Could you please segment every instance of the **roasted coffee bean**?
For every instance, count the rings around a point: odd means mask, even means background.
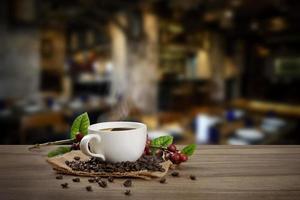
[[[79,161],[80,159],[80,157],[79,156],[75,156],[74,159],[74,160]]]
[[[90,178],[89,180],[88,178],[88,182],[93,183],[95,182],[95,179],[94,178]]]
[[[132,181],[129,179],[128,179],[122,184],[126,187],[131,187],[132,185]]]
[[[166,183],[166,178],[161,178],[159,182],[162,183]]]
[[[91,186],[87,186],[86,189],[88,191],[92,191],[92,187]]]
[[[58,175],[57,177],[56,175],[56,179],[60,179],[59,180],[63,179],[63,176],[62,175]]]
[[[170,174],[174,177],[178,177],[179,176],[179,172],[175,171]]]
[[[61,184],[62,188],[66,189],[67,187],[68,189],[68,183],[63,183]]]
[[[101,177],[97,177],[99,178],[95,178],[95,180],[97,183],[102,180]]]
[[[110,182],[114,182],[114,178],[111,176],[109,177],[108,178],[109,183]]]
[[[73,181],[74,182],[80,182],[80,178],[76,177],[78,178],[74,178],[72,179]]]
[[[196,176],[194,175],[190,175],[190,179],[192,180],[196,180]]]
[[[101,180],[102,184],[106,187],[107,186],[107,182],[105,180]]]
[[[103,188],[106,188],[107,186],[107,182],[103,180],[102,180],[98,182],[99,186]]]
[[[130,190],[125,190],[124,194],[128,196],[132,193],[131,192]]]

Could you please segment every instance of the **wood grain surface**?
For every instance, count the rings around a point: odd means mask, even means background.
[[[36,200],[57,200],[62,199],[66,200],[89,199],[137,199],[141,200],[154,199],[195,199],[199,200],[214,199],[228,199],[232,200],[239,199],[261,199],[265,200],[284,199],[300,199],[300,146],[199,146],[196,153],[191,157],[189,161],[176,170],[180,172],[180,177],[174,177],[167,175],[167,183],[162,184],[155,180],[149,181],[134,179],[132,188],[130,188],[132,195],[128,196],[123,195],[125,189],[122,185],[124,179],[118,179],[113,183],[109,183],[107,188],[100,188],[96,183],[88,183],[87,178],[81,178],[81,183],[76,183],[72,182],[72,176],[64,176],[64,180],[55,180],[56,174],[46,162],[45,157],[46,153],[49,149],[45,148],[34,152],[27,151],[28,146],[19,146],[0,146],[0,200],[27,200],[31,199]],[[62,189],[60,184],[68,182],[70,187],[67,189]],[[90,184],[93,188],[93,192],[87,192],[85,188]],[[196,175],[197,180],[193,181],[188,178],[190,174]]]

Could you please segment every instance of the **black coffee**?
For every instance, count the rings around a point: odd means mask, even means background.
[[[112,128],[100,129],[100,131],[126,131],[136,129],[134,128],[130,128],[121,127],[117,128]]]

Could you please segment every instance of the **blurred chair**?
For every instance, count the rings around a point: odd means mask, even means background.
[[[51,137],[54,133],[67,133],[67,131],[69,127],[67,123],[65,122],[63,113],[57,112],[52,112],[48,113],[41,113],[23,116],[21,120],[20,142],[20,143],[25,145],[28,141],[27,142],[27,137],[30,131],[30,134],[37,134],[40,132],[36,130],[41,130],[45,129],[50,128],[51,131],[47,136]]]

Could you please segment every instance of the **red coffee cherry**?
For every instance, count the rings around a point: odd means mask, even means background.
[[[171,156],[171,161],[176,164],[179,164],[180,162],[180,155],[177,153],[173,153]]]
[[[184,154],[181,153],[180,156],[180,161],[183,162],[187,161],[188,160],[188,156]]]
[[[81,141],[84,136],[82,133],[78,132],[75,137],[76,137],[76,141],[79,142]]]
[[[144,152],[145,155],[150,155],[151,153],[151,149],[149,147],[145,147]]]
[[[171,152],[176,152],[176,150],[177,150],[175,145],[173,144],[172,144],[168,146],[168,150]]]

